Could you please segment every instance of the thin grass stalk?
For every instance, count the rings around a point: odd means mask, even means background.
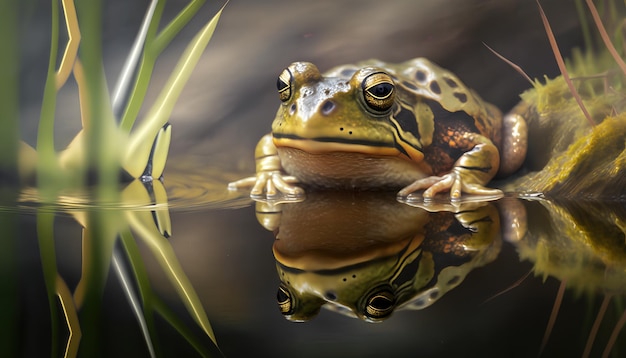
[[[56,104],[56,78],[55,69],[58,49],[59,31],[59,8],[57,0],[51,0],[51,28],[50,51],[47,75],[45,85],[37,136],[37,150],[39,158],[37,162],[37,181],[44,200],[49,199],[54,196],[53,190],[61,183],[60,172],[54,145],[54,128]]]
[[[77,56],[79,45],[81,38],[77,16],[74,4],[74,0],[61,0],[63,7],[64,16],[68,35],[68,42],[66,45],[62,59],[56,74],[56,87],[57,91],[64,85],[71,74],[74,62]]]
[[[192,0],[169,24],[164,27],[154,40],[153,47],[155,53],[159,54],[170,44],[173,39],[193,18],[206,1],[207,0]]]
[[[0,131],[0,176],[6,180],[7,176],[17,173],[17,164],[19,129],[19,111],[18,107],[19,99],[18,95],[19,91],[19,50],[17,36],[19,32],[18,25],[18,0],[3,0],[0,4],[0,46],[2,50],[0,54],[0,123],[2,123],[2,131]],[[16,176],[8,179],[12,181],[18,181]]]
[[[592,127],[595,126],[595,123],[585,106],[578,92],[572,82],[569,75],[563,58],[558,47],[555,37],[548,20],[539,1],[540,0],[535,0],[539,8],[542,21],[556,60],[559,69],[569,89],[587,120]]]
[[[86,141],[87,161],[86,165],[91,166],[91,174],[97,183],[97,200],[105,201],[114,199],[120,172],[118,144],[122,139],[116,136],[117,132],[115,121],[109,100],[103,68],[102,57],[102,5],[101,0],[76,0],[78,13],[82,25],[81,29],[83,40],[80,50],[80,56],[84,71],[88,96],[88,106],[87,110],[89,121],[85,129]]]
[[[154,48],[150,45],[156,38],[160,22],[166,1],[160,0],[157,4],[150,21],[146,35],[141,61],[139,65],[139,69],[135,79],[133,88],[128,98],[123,115],[120,122],[119,127],[123,132],[128,133],[130,132],[137,118],[145,97],[150,81],[156,60],[159,54],[155,52]]]
[[[583,37],[584,48],[589,50],[593,49],[593,43],[589,26],[584,8],[583,1],[585,0],[576,0],[575,3],[577,11],[579,18],[579,23],[581,27],[581,30]]]
[[[165,48],[199,10],[206,0],[192,0],[161,32],[157,34],[158,27],[166,0],[163,0],[158,3],[148,29],[145,41],[144,52],[137,77],[135,81],[135,85],[128,101],[120,126],[123,131],[129,132],[133,126],[144,101],[157,58]]]
[[[591,13],[593,19],[604,43],[607,49],[618,65],[624,74],[626,75],[626,64],[620,56],[613,44],[603,24],[599,14],[592,0],[586,0],[587,5]]]
[[[112,106],[114,115],[116,120],[120,121],[129,98],[129,92],[132,86],[132,80],[136,78],[140,61],[144,47],[147,34],[159,0],[152,0],[147,10],[138,33],[133,44],[130,52],[127,57],[112,96]]]

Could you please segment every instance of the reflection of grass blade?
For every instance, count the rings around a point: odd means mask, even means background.
[[[56,327],[58,327],[58,313],[56,299],[56,290],[57,272],[56,257],[54,243],[54,212],[44,208],[37,213],[37,234],[43,273],[49,305],[51,320],[51,346],[51,352],[58,352],[57,344],[58,340]]]
[[[154,317],[152,313],[153,309],[153,295],[147,272],[143,263],[139,249],[132,234],[129,230],[125,230],[119,235],[123,246],[126,253],[135,278],[143,304],[143,316],[145,320],[147,328],[151,337],[156,337],[156,331]],[[159,352],[159,340],[155,338],[152,342],[154,351]]]
[[[69,333],[69,335],[65,349],[64,357],[76,357],[82,335],[76,307],[73,300],[72,294],[61,276],[57,274],[56,285],[56,293],[63,309]]]
[[[118,246],[113,251],[112,262],[115,274],[116,273],[133,311],[138,322],[151,357],[156,357],[156,355],[147,322],[142,311],[141,306],[132,286],[132,281],[127,268],[122,257],[122,253]]]
[[[168,120],[173,109],[174,105],[206,46],[211,38],[223,9],[216,14],[193,39],[185,50],[173,72],[149,112],[136,130],[133,131],[126,153],[126,157],[124,160],[124,167],[132,176],[137,177],[141,174],[149,157],[152,143],[146,141],[146,138],[153,139]]]
[[[176,289],[187,309],[196,322],[211,339],[216,344],[216,339],[200,300],[184,272],[177,259],[174,251],[169,242],[161,234],[154,224],[153,217],[150,212],[141,212],[127,212],[128,221],[133,229],[148,246]]]
[[[193,333],[175,312],[172,311],[162,300],[157,297],[154,297],[154,308],[167,322],[171,326],[178,331],[181,336],[185,338],[196,351],[203,357],[211,356],[207,349],[197,338]],[[213,338],[211,338],[214,348],[219,352],[219,348]]]

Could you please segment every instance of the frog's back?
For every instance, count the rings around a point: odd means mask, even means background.
[[[326,72],[324,76],[348,79],[359,69],[366,67],[378,67],[390,74],[396,83],[399,98],[412,106],[418,101],[426,101],[435,113],[435,120],[442,118],[442,110],[448,112],[445,117],[456,114],[460,114],[456,120],[465,121],[466,127],[489,138],[499,149],[501,144],[501,133],[502,113],[497,107],[482,100],[478,94],[466,86],[456,75],[425,58],[415,58],[402,63],[394,64],[374,59],[335,67]]]

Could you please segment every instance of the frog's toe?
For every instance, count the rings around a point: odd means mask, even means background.
[[[451,201],[460,201],[464,193],[467,194],[487,197],[502,196],[503,194],[501,190],[487,188],[479,184],[464,181],[462,176],[458,173],[452,172],[441,177],[433,176],[418,180],[401,190],[398,194],[399,197],[406,197],[412,193],[419,190],[425,189],[422,195],[423,198],[427,200],[433,199],[438,193],[449,191]]]
[[[275,187],[277,189],[281,192],[288,195],[293,196],[299,196],[304,194],[304,189],[292,184],[299,182],[295,177],[291,176],[274,175],[271,181]]]
[[[300,196],[304,194],[304,190],[294,184],[298,183],[298,179],[292,176],[284,175],[280,172],[270,171],[272,172],[261,172],[254,176],[235,181],[228,184],[228,190],[236,190],[251,187],[250,194],[252,198],[264,198],[266,197],[272,199],[278,196],[282,193],[288,196]]]
[[[254,177],[249,177],[245,178],[232,182],[228,183],[228,189],[232,191],[236,191],[242,188],[249,187],[253,187],[257,180],[257,176],[252,176]]]
[[[414,192],[420,190],[429,188],[435,184],[443,179],[442,177],[433,176],[417,180],[399,191],[398,194],[399,197],[405,197]]]
[[[463,187],[463,192],[470,194],[488,197],[497,196],[502,196],[504,195],[501,190],[497,189],[488,188],[478,184],[465,184]]]

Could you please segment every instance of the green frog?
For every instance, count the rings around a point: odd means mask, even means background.
[[[256,211],[260,222],[275,233],[273,250],[280,282],[277,294],[278,304],[282,314],[289,320],[304,321],[312,319],[322,307],[370,322],[377,322],[387,319],[395,311],[402,309],[423,309],[434,303],[445,294],[459,285],[473,269],[488,264],[498,256],[501,243],[499,214],[495,206],[488,202],[463,202],[455,206],[424,209],[418,205],[407,205],[381,192],[318,191],[309,193],[303,202],[277,205],[263,201],[257,202]]]
[[[274,198],[282,193],[288,196],[298,196],[304,193],[299,184],[315,188],[372,190],[399,189],[400,198],[421,190],[426,200],[441,192],[449,192],[451,200],[459,200],[463,193],[485,196],[502,195],[501,190],[484,187],[497,174],[508,176],[520,167],[525,158],[527,133],[525,119],[515,111],[505,116],[493,105],[484,101],[455,75],[424,58],[418,58],[399,64],[394,64],[373,60],[337,67],[322,75],[314,63],[294,62],[278,76],[277,87],[281,104],[272,125],[272,132],[261,139],[255,150],[257,174],[229,184],[230,190],[250,186],[252,198]]]

